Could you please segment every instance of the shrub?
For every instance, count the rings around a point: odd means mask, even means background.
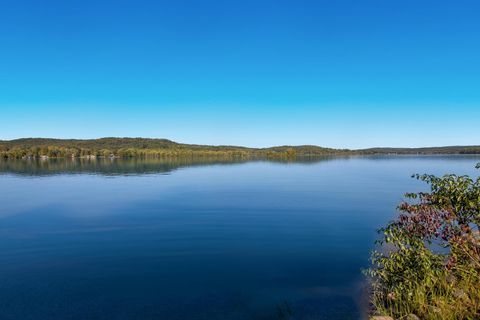
[[[415,175],[414,177],[430,184],[430,192],[412,193],[405,194],[405,199],[398,207],[400,213],[397,219],[380,230],[382,236],[378,243],[381,249],[372,253],[372,267],[365,272],[370,276],[372,288],[371,302],[375,313],[392,316],[397,319],[404,318],[413,313],[421,319],[480,319],[480,238],[479,234],[480,218],[480,177],[475,179],[468,176],[459,176],[450,174],[442,177],[430,175]],[[480,164],[475,167],[480,168]]]

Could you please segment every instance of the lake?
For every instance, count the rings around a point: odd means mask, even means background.
[[[69,159],[0,161],[0,319],[225,319],[363,319],[365,307],[362,269],[368,266],[369,252],[373,249],[377,229],[396,216],[395,208],[404,193],[425,190],[426,185],[409,177],[414,173],[452,173],[477,175],[474,164],[480,161],[479,156],[375,156],[364,157],[307,159],[295,162],[191,160],[119,159],[75,160]]]

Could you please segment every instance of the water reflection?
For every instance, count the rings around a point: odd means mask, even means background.
[[[409,176],[413,173],[450,173],[477,175],[474,165],[480,161],[479,156],[374,156],[374,157],[283,159],[271,162],[261,158],[254,161],[223,159],[65,159],[0,161],[0,319],[166,319],[253,320],[361,319],[363,302],[361,269],[366,267],[377,229],[392,218],[403,193],[422,191],[425,186]],[[185,167],[173,174],[163,174]]]
[[[311,164],[336,159],[337,157],[328,156],[330,157],[305,157],[293,159],[284,158],[272,159],[267,159],[255,158],[251,159],[235,158],[210,158],[206,157],[198,158],[183,157],[173,158],[105,158],[90,159],[84,158],[66,158],[7,160],[0,160],[0,174],[13,174],[29,176],[43,176],[59,174],[80,174],[85,173],[89,174],[112,175],[130,175],[151,174],[168,173],[184,167],[190,167],[210,165],[227,165],[243,163],[254,161],[265,161],[281,163],[296,163]]]

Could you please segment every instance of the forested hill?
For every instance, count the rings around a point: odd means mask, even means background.
[[[217,146],[184,144],[165,139],[129,138],[106,138],[82,140],[72,139],[25,138],[0,142],[0,157],[7,158],[50,157],[128,157],[145,156],[166,157],[185,156],[230,157],[286,157],[309,156],[337,155],[374,154],[480,154],[480,146],[462,146],[419,148],[377,148],[354,150],[325,148],[311,145],[297,146],[281,146],[266,148],[251,148],[236,146]]]
[[[68,139],[25,138],[0,142],[0,156],[6,158],[41,157],[124,157],[147,156],[167,157],[182,156],[227,157],[277,157],[304,155],[315,156],[319,155],[342,154],[350,153],[350,151],[325,148],[314,146],[282,146],[270,148],[250,148],[238,146],[217,146],[186,144],[178,143],[165,139],[131,138],[105,138],[84,140]]]
[[[480,146],[445,146],[443,147],[432,147],[410,148],[374,148],[355,150],[364,154],[480,154]]]

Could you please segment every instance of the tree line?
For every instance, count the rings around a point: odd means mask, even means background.
[[[182,144],[164,139],[120,138],[107,138],[87,140],[38,139],[20,139],[8,141],[0,141],[0,157],[7,158],[36,158],[49,157],[53,158],[80,157],[202,157],[233,157],[238,158],[261,157],[295,157],[299,155],[322,155],[346,153],[349,151],[324,148],[313,146],[285,146],[269,148],[252,148],[233,146],[217,146]]]
[[[294,146],[282,146],[266,148],[252,148],[236,146],[217,146],[186,144],[178,143],[165,139],[127,138],[108,138],[81,140],[75,139],[60,139],[26,138],[0,142],[0,158],[38,158],[47,157],[51,158],[82,157],[213,157],[232,157],[249,158],[253,157],[282,158],[289,158],[311,156],[340,155],[402,154],[480,154],[480,146],[461,146],[426,148],[376,148],[355,150],[326,148],[312,145]]]

